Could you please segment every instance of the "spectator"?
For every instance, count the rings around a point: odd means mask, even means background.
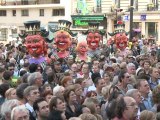
[[[37,117],[37,120],[47,120],[49,113],[49,106],[46,100],[45,102],[45,99],[41,98],[40,98],[36,100],[33,104],[33,108],[36,113]]]
[[[21,120],[19,119],[23,120],[22,119],[26,120],[30,120],[29,117],[29,113],[27,109],[26,109],[24,105],[20,105],[22,106],[18,106],[14,108],[13,109],[11,113],[11,120]]]
[[[143,111],[142,111],[140,116],[140,120],[156,120],[156,114],[151,111],[145,110]]]
[[[16,93],[16,89],[14,88],[9,88],[5,93],[5,97],[7,100],[16,99],[17,98]]]

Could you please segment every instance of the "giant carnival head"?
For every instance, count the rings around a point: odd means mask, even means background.
[[[76,36],[77,34],[72,32],[70,29],[71,23],[70,21],[64,20],[59,20],[58,23],[59,23],[57,28],[54,28],[50,27],[50,31],[56,34],[55,35],[54,41],[57,46],[57,48],[61,51],[67,50],[71,45],[72,41],[71,42],[72,37]]]
[[[82,55],[86,54],[87,50],[88,52],[88,47],[86,39],[86,37],[80,36],[82,37],[78,37],[78,42],[75,50],[80,54]]]
[[[112,33],[108,33],[109,35],[114,37],[114,43],[115,43],[117,48],[121,50],[123,50],[127,47],[128,43],[128,37],[127,39],[128,32],[125,31],[124,28],[125,25],[124,24],[122,21],[118,21],[116,25],[113,27],[115,27],[115,31]]]
[[[45,38],[47,37],[49,33],[44,30],[40,30],[40,21],[34,20],[36,21],[30,21],[24,22],[25,28],[25,33],[23,35],[19,34],[19,35],[23,40],[24,38],[24,43],[27,49],[29,54],[34,57],[38,57],[42,55],[45,55],[47,52],[47,43],[45,42]]]
[[[103,36],[105,33],[106,32],[98,29],[99,27],[99,23],[95,22],[91,22],[93,23],[89,23],[89,29],[86,31],[82,33],[88,36],[86,37],[88,38],[86,38],[88,46],[90,49],[94,50],[98,48],[101,40],[103,39]]]

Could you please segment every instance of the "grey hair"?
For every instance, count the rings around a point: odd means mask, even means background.
[[[29,118],[29,112],[25,106],[26,105],[21,105],[19,106],[14,107],[11,113],[11,120],[14,120],[14,117],[15,111],[22,111],[27,112]]]
[[[131,89],[127,91],[126,96],[132,97],[133,99],[133,94],[139,91],[137,90],[139,89]]]
[[[26,97],[29,95],[32,90],[35,90],[39,88],[36,86],[28,86],[28,87],[24,89],[23,95]]]
[[[28,84],[30,85],[34,85],[35,84],[35,80],[40,76],[41,76],[43,75],[39,72],[33,72],[35,73],[31,73],[28,77]]]
[[[1,113],[3,117],[5,117],[7,113],[11,113],[12,109],[16,106],[20,105],[20,102],[16,99],[10,99],[12,100],[8,100],[3,103],[1,107]]]
[[[60,89],[65,87],[61,86],[57,85],[57,86],[53,88],[53,95],[57,96],[57,93],[59,93]]]
[[[135,64],[131,63],[128,63],[127,65],[127,69],[129,69],[131,67],[135,67]]]

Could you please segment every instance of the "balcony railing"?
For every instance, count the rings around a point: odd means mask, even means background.
[[[158,4],[147,4],[147,11],[154,11],[158,10]]]
[[[93,7],[93,12],[96,13],[101,13],[102,11],[102,7]]]
[[[35,0],[17,0],[13,1],[13,0],[12,1],[8,0],[1,0],[0,3],[1,6],[5,6],[14,5],[30,5],[43,4],[60,4],[60,0],[53,0],[49,1],[43,0],[45,1]]]

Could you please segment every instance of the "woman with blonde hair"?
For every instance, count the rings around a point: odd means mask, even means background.
[[[140,120],[156,120],[156,114],[151,111],[145,110],[141,112],[140,116]]]
[[[5,92],[5,96],[7,100],[16,99],[17,99],[16,90],[15,88],[10,88]]]

